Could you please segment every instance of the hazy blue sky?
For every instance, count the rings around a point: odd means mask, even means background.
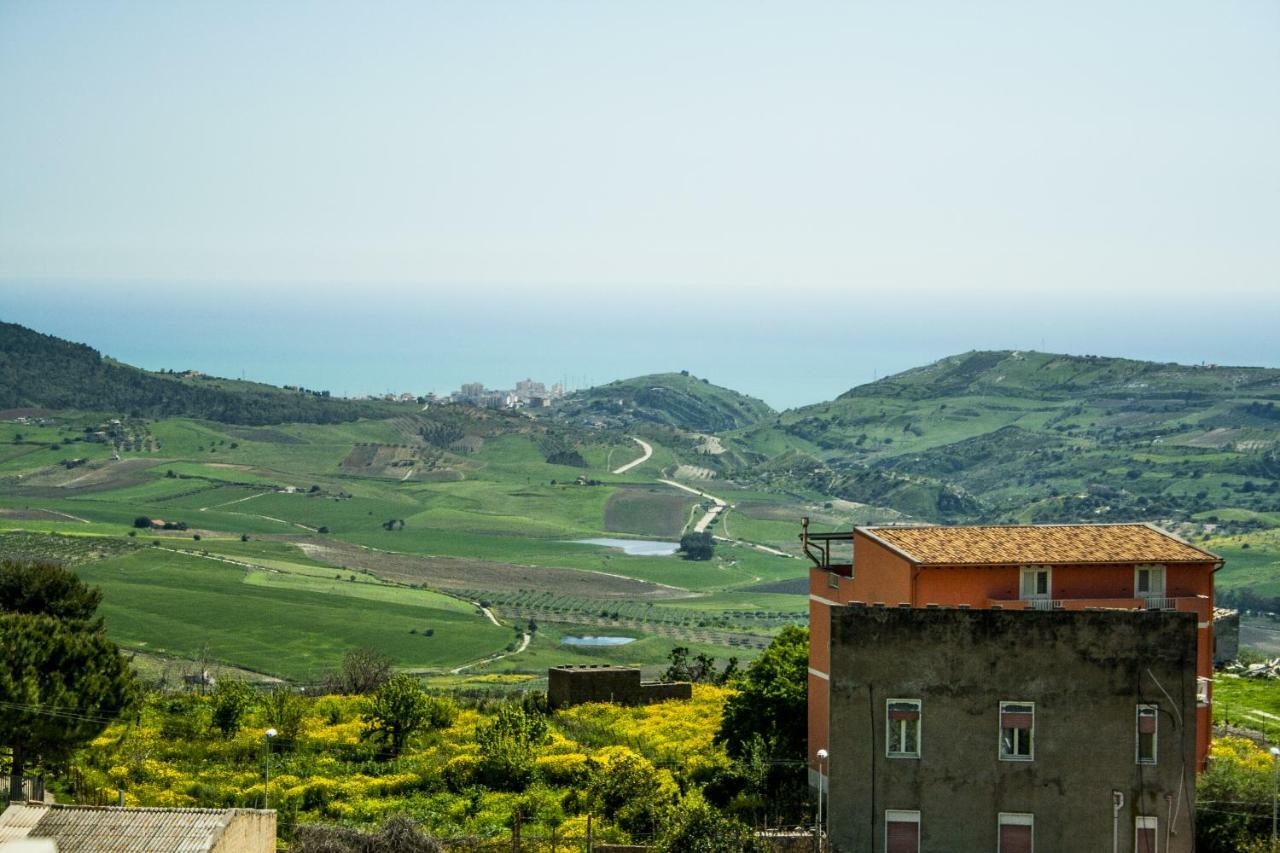
[[[527,374],[598,380],[681,367],[787,406],[830,396],[871,377],[966,348],[1031,347],[1176,360],[1280,364],[1280,6],[1273,2],[810,2],[115,3],[0,2],[0,317],[70,336],[147,367],[190,366],[344,391],[447,389],[470,377],[501,385]]]

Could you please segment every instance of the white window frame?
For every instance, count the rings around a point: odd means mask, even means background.
[[[1197,677],[1197,707],[1205,707],[1210,705],[1211,689],[1212,680],[1207,677]]]
[[[1034,853],[1035,847],[1035,832],[1034,815],[1027,813],[998,813],[997,836],[998,853],[1004,853],[1004,850],[999,850],[1001,843],[1001,835],[1000,828],[1007,825],[1031,826],[1032,850]]]
[[[1021,566],[1020,574],[1019,599],[1026,601],[1044,601],[1052,599],[1052,566],[1044,565]],[[1034,591],[1037,585],[1038,577],[1042,572],[1045,576],[1045,592],[1041,593]],[[1032,580],[1028,585],[1028,578]],[[1028,588],[1032,589],[1029,593]]]
[[[1152,816],[1140,816],[1135,816],[1134,833],[1134,850],[1139,851],[1139,834],[1141,830],[1146,829],[1152,830],[1155,838],[1155,848],[1149,853],[1159,853],[1160,847],[1160,843],[1158,817]]]
[[[883,829],[884,849],[888,851],[888,827],[891,822],[916,823],[916,849],[920,850],[920,810],[885,810],[884,815],[884,825]]]
[[[885,750],[887,758],[896,758],[919,759],[922,751],[922,700],[916,699],[899,698],[895,699],[887,699],[885,705]],[[919,716],[915,722],[915,738],[916,750],[912,752],[895,752],[890,749],[893,722],[889,717],[891,704],[908,703],[914,705],[916,711]]]
[[[1035,732],[1037,721],[1034,701],[1004,700],[999,703],[997,722],[997,747],[999,760],[1004,761],[1029,762],[1035,760]],[[1007,706],[1025,706],[1031,708],[1032,724],[1030,730],[1030,753],[1025,756],[1014,754],[1006,755],[1003,748],[1003,730],[1002,719]]]
[[[1158,598],[1165,598],[1167,587],[1167,573],[1165,564],[1136,564],[1134,571],[1134,597],[1139,599]],[[1148,573],[1149,589],[1144,592],[1140,590],[1139,578],[1144,571]],[[1159,578],[1158,588],[1149,581]]]
[[[1144,766],[1154,766],[1158,764],[1159,712],[1158,704],[1138,704],[1135,710],[1135,763]],[[1155,724],[1155,729],[1152,734],[1152,754],[1150,759],[1144,759],[1142,755],[1140,725],[1144,711],[1151,711]]]

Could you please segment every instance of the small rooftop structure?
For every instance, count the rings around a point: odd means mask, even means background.
[[[50,840],[56,843],[59,853],[141,853],[152,851],[171,853],[272,853],[276,848],[276,814],[274,810],[227,809],[132,808],[52,805],[37,803],[18,803],[9,806],[0,816],[0,847],[15,841]]]
[[[551,668],[548,673],[548,702],[553,709],[591,702],[606,702],[629,705],[646,704],[671,700],[686,700],[691,698],[692,691],[690,682],[642,682],[641,670],[637,668],[612,665],[566,665]]]

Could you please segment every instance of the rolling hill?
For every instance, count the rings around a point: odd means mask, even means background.
[[[1280,406],[1280,369],[1174,365],[1113,358],[990,350],[959,355],[854,388],[832,401],[789,411],[725,438],[767,482],[802,485],[838,497],[889,507],[928,521],[1043,521],[1133,519],[1186,519],[1227,507],[1258,514],[1280,510]]]
[[[97,350],[9,323],[0,323],[0,409],[31,408],[112,412],[139,417],[187,416],[243,425],[290,423],[341,423],[365,417],[393,415],[394,407],[378,402],[367,403],[333,399],[325,392],[292,391],[266,385],[191,374],[154,373],[104,358]]]
[[[651,424],[698,432],[719,432],[748,426],[774,414],[773,410],[762,401],[683,372],[655,374],[621,380],[573,393],[555,407],[554,417],[578,423],[615,426],[626,429],[638,424]]]

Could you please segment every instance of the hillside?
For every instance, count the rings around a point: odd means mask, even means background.
[[[243,425],[259,425],[285,423],[340,423],[367,416],[388,416],[394,409],[381,403],[360,403],[330,398],[326,392],[291,391],[258,384],[203,376],[153,373],[105,358],[91,347],[42,334],[16,324],[0,323],[0,409],[35,408],[108,412],[137,417],[187,416]]]
[[[1280,369],[1175,365],[1111,358],[1000,351],[966,353],[854,388],[833,401],[793,410],[734,434],[729,440],[773,484],[793,483],[852,500],[877,504],[928,520],[1042,521],[1132,519],[1188,519],[1227,507],[1252,513],[1280,510],[1280,457],[1276,456],[1280,429]]]
[[[661,373],[620,380],[574,393],[557,405],[554,412],[555,417],[580,423],[615,426],[626,428],[645,423],[701,432],[719,432],[748,426],[774,414],[773,410],[762,401],[685,373]]]

